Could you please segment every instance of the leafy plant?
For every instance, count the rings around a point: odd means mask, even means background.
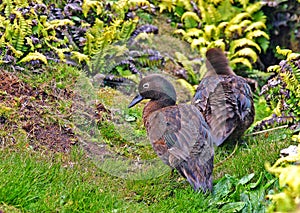
[[[203,57],[208,48],[215,47],[219,47],[227,51],[232,68],[238,68],[239,64],[242,64],[252,70],[252,63],[255,63],[258,59],[258,54],[267,49],[269,42],[269,37],[266,31],[266,18],[262,11],[260,11],[262,4],[259,2],[255,3],[251,3],[247,1],[233,1],[228,0],[208,1],[201,0],[195,1],[173,1],[163,0],[159,3],[160,11],[162,12],[166,10],[174,12],[178,17],[179,15],[181,22],[177,25],[182,29],[178,29],[173,33],[181,35],[183,39],[190,43],[192,49],[198,50]]]
[[[299,180],[300,170],[299,161],[300,163],[300,145],[298,145],[298,154],[278,159],[272,167],[269,163],[266,164],[266,168],[269,172],[274,174],[278,177],[279,181],[280,191],[268,195],[267,198],[273,202],[268,206],[268,212],[294,212],[299,211],[300,184]]]
[[[8,0],[1,2],[0,7],[0,28],[2,33],[0,33],[0,54],[2,59],[0,64],[8,64],[13,65],[17,63],[28,63],[34,61],[39,61],[45,63],[49,60],[65,62],[71,64],[90,65],[90,58],[109,45],[117,41],[121,42],[128,40],[135,29],[139,19],[135,15],[127,16],[134,5],[141,6],[147,4],[147,1],[122,1],[118,2],[108,1],[91,1],[87,0],[81,1],[71,1],[64,5],[58,5],[63,8],[58,7],[54,4],[46,5],[37,0],[27,1],[14,1]]]
[[[275,123],[292,123],[296,124],[300,122],[300,54],[294,53],[288,49],[280,49],[280,47],[276,48],[278,54],[286,59],[280,62],[279,65],[270,66],[267,70],[275,72],[275,76],[268,80],[267,84],[262,87],[261,95],[265,95],[265,97],[270,107],[273,111],[272,114],[257,125],[257,128],[262,128],[271,125]]]
[[[221,212],[265,212],[264,198],[269,187],[274,184],[276,179],[272,177],[266,173],[260,173],[260,175],[256,182],[251,182],[256,174],[252,173],[245,176],[240,179],[234,177],[227,174],[222,178],[218,180],[217,184],[214,186],[214,190],[212,203],[219,206]]]

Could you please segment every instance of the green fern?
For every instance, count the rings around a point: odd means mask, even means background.
[[[236,52],[237,47],[239,49],[243,47],[252,46],[250,47],[255,47],[255,49],[259,52],[261,52],[261,48],[260,47],[257,43],[252,40],[246,38],[243,38],[235,40],[234,41],[230,43],[230,52]]]
[[[183,68],[187,71],[188,77],[188,82],[189,82],[193,85],[197,85],[199,83],[199,79],[195,72],[193,68],[193,65],[195,65],[195,63],[201,65],[200,62],[191,61],[183,54],[179,52],[175,52],[176,60],[177,61],[181,64],[182,64]]]
[[[16,16],[15,22],[16,20],[18,23],[16,26],[15,30],[14,28],[14,35],[12,39],[13,42],[12,43],[13,45],[16,49],[21,51],[25,48],[24,44],[25,38],[28,34],[32,34],[31,33],[30,27],[27,24],[27,23],[22,15],[19,11],[14,11],[14,13]]]
[[[124,40],[128,39],[135,29],[137,24],[137,19],[133,20],[135,21],[126,21],[122,24],[121,31],[120,29],[118,37],[120,40]]]
[[[47,64],[47,60],[46,56],[45,56],[42,54],[38,52],[30,52],[30,53],[20,60],[19,63],[24,63],[29,62],[33,60],[39,60],[46,64]]]
[[[68,19],[64,19],[60,20],[57,19],[47,22],[47,28],[46,26],[45,30],[52,30],[59,27],[64,26],[68,26],[66,25],[73,26],[74,24],[74,22]]]
[[[276,47],[277,53],[285,58],[279,65],[270,66],[268,69],[269,72],[275,72],[277,76],[274,76],[272,80],[278,83],[276,84],[269,85],[269,83],[264,86],[263,89],[270,101],[269,101],[273,111],[277,116],[283,116],[284,114],[288,114],[294,117],[294,120],[300,122],[300,68],[299,64],[300,56],[298,53],[294,53],[288,49],[281,49],[280,47]],[[272,82],[271,80],[268,82]]]
[[[77,61],[81,64],[83,62],[84,62],[88,65],[91,65],[89,64],[90,60],[89,56],[86,55],[76,51],[72,51],[71,54],[71,58],[74,59],[79,60]]]
[[[10,18],[9,17],[14,9],[13,0],[3,0],[3,5],[5,5],[4,13],[6,18]]]
[[[159,3],[158,7],[159,5],[160,11],[161,13],[166,10],[169,12],[173,11],[175,7],[175,4],[173,0],[163,0]]]
[[[103,12],[103,7],[101,2],[100,1],[90,0],[84,0],[82,6],[82,10],[84,17],[87,17],[87,15],[90,9],[91,9],[95,10],[97,15],[101,14],[102,10]]]
[[[260,10],[263,4],[259,3],[251,3],[247,0],[240,0],[239,3],[243,6],[237,6],[230,0],[200,0],[193,2],[195,3],[192,8],[189,0],[182,1],[177,1],[161,0],[160,5],[168,5],[168,9],[177,14],[176,11],[179,8],[184,11],[180,17],[184,29],[177,29],[174,33],[181,35],[183,39],[190,43],[192,50],[198,50],[201,55],[204,56],[208,48],[215,47],[219,47],[229,52],[231,63],[234,69],[239,67],[240,63],[252,70],[252,63],[256,62],[258,58],[258,54],[267,49],[269,42],[269,36],[266,32],[266,18]],[[198,11],[193,7],[197,6]]]
[[[127,3],[129,7],[133,7],[133,8],[137,6],[141,7],[144,6],[150,6],[150,5],[149,1],[145,0],[128,0],[128,3]]]

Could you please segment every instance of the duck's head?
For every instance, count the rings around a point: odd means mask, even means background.
[[[153,100],[164,102],[167,105],[175,105],[176,101],[176,93],[174,88],[172,84],[166,79],[160,75],[158,74],[153,74],[145,77],[141,80],[139,84],[138,89],[139,94],[135,97],[129,105],[128,108],[132,107],[144,99],[148,99]]]

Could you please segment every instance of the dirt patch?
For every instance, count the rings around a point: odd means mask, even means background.
[[[74,100],[79,100],[73,92],[66,89],[59,89],[55,87],[51,88],[48,84],[44,87],[34,88],[24,82],[14,73],[0,70],[0,145],[5,146],[13,146],[17,145],[17,141],[22,141],[24,146],[35,150],[61,152],[68,152],[72,146],[78,144],[78,138],[75,133],[72,122],[70,119],[76,108],[73,104]],[[104,111],[102,104],[95,105],[95,110],[86,110],[91,112],[91,117],[97,119],[101,119],[101,111]]]

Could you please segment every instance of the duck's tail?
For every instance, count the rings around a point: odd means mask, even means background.
[[[215,73],[219,75],[235,75],[235,74],[231,68],[230,68],[228,59],[227,58],[221,48],[210,48],[206,53],[206,65],[209,73]]]
[[[181,175],[185,177],[195,191],[201,191],[205,193],[207,192],[211,192],[212,190],[212,182],[213,162],[213,155],[205,164],[199,159],[192,159],[188,161],[185,161],[178,165],[177,169],[181,174]]]

